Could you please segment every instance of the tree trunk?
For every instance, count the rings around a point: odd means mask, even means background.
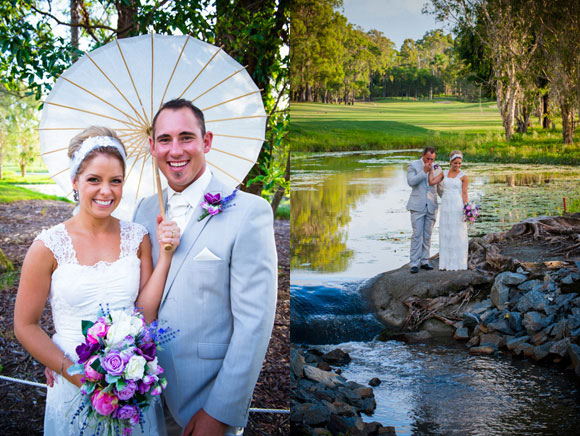
[[[71,31],[71,42],[72,46],[78,49],[79,45],[78,31],[78,27],[75,26],[79,24],[79,16],[77,6],[79,0],[70,0],[70,9]]]
[[[549,129],[551,122],[550,118],[549,117],[549,95],[547,91],[542,97],[542,125],[543,129]]]
[[[24,177],[26,176],[26,165],[24,164],[20,164],[19,166],[20,168],[21,176]]]
[[[120,39],[128,37],[135,33],[138,29],[136,27],[136,20],[139,4],[139,0],[132,0],[126,1],[118,0],[114,3],[118,13],[117,30],[117,38]]]
[[[573,135],[574,137],[574,122],[573,118],[574,112],[570,105],[566,103],[562,103],[561,108],[563,128],[563,144],[573,144],[574,140]]]

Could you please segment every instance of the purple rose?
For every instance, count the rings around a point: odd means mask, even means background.
[[[151,384],[148,384],[143,382],[139,382],[138,385],[138,389],[139,393],[143,395],[146,393],[150,390]]]
[[[150,343],[146,343],[141,346],[141,347],[137,349],[137,354],[138,354],[144,357],[147,361],[151,361],[155,358],[156,352],[156,347],[155,343],[151,342]]]
[[[136,382],[132,380],[128,380],[126,386],[120,391],[119,391],[115,389],[116,394],[119,399],[125,401],[133,397],[137,389],[137,384]]]
[[[221,196],[219,193],[215,194],[207,193],[204,197],[207,202],[211,205],[216,205],[220,203],[221,201]]]
[[[79,357],[78,363],[83,363],[87,361],[101,346],[97,343],[92,343],[86,342],[76,347],[76,352]]]
[[[115,413],[117,418],[123,420],[128,420],[132,418],[136,415],[139,416],[138,409],[135,405],[124,405],[116,410]]]
[[[122,375],[125,367],[125,363],[119,351],[115,350],[110,352],[104,358],[101,358],[101,365],[110,375],[114,376],[118,376]]]
[[[162,391],[162,387],[159,384],[155,384],[153,389],[151,391],[151,395],[154,396],[161,395]]]

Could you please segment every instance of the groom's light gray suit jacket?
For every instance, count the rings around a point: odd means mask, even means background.
[[[419,159],[408,164],[407,179],[408,184],[413,188],[407,204],[407,210],[414,212],[423,212],[427,205],[427,213],[432,215],[435,214],[438,208],[437,193],[437,186],[428,186],[428,175],[423,171],[424,165],[422,159]]]
[[[267,202],[258,196],[238,191],[232,205],[216,216],[209,216],[198,222],[202,209],[198,205],[184,231],[170,268],[158,317],[179,331],[176,338],[165,345],[159,355],[168,383],[164,396],[171,414],[179,425],[185,427],[191,417],[202,408],[213,417],[231,426],[243,427],[246,423],[254,387],[261,369],[274,322],[277,291],[277,257],[274,239],[272,210]],[[159,200],[155,196],[144,199],[136,209],[134,220],[146,226],[150,234],[154,264],[157,262],[159,249],[156,234],[156,218],[159,213]],[[233,192],[213,176],[206,192],[221,193],[222,198]],[[220,260],[199,260],[195,258],[206,248]]]

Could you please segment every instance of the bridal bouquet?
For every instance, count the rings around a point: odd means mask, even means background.
[[[96,322],[82,320],[82,332],[86,341],[75,348],[79,358],[77,364],[70,367],[68,371],[71,375],[82,374],[81,403],[73,418],[84,419],[81,426],[82,432],[91,424],[95,427],[94,435],[104,434],[129,436],[136,425],[143,427],[143,411],[149,407],[155,396],[159,396],[167,384],[166,379],[161,376],[165,370],[159,365],[156,355],[157,348],[174,337],[176,332],[169,328],[164,330],[155,322],[147,325],[142,314],[136,310],[132,314],[122,310],[110,311],[101,309]]]
[[[464,205],[464,221],[467,221],[468,223],[472,223],[476,221],[476,219],[480,216],[480,212],[479,211],[480,205],[478,205],[472,202],[469,202]]]

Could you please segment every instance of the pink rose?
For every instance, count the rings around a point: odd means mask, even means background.
[[[109,416],[117,409],[119,400],[115,395],[108,393],[101,391],[103,390],[98,390],[93,393],[91,398],[91,402],[93,407],[96,412],[104,416]]]
[[[108,331],[109,327],[107,324],[100,322],[96,322],[93,326],[88,329],[87,334],[87,341],[91,343],[95,344],[99,343],[99,337],[105,337]]]
[[[150,393],[154,396],[161,395],[162,391],[162,387],[158,384],[155,384],[153,388]]]
[[[85,376],[88,381],[95,382],[102,379],[103,378],[103,374],[93,369],[91,366],[94,361],[98,359],[98,356],[95,355],[90,358],[84,363]]]

